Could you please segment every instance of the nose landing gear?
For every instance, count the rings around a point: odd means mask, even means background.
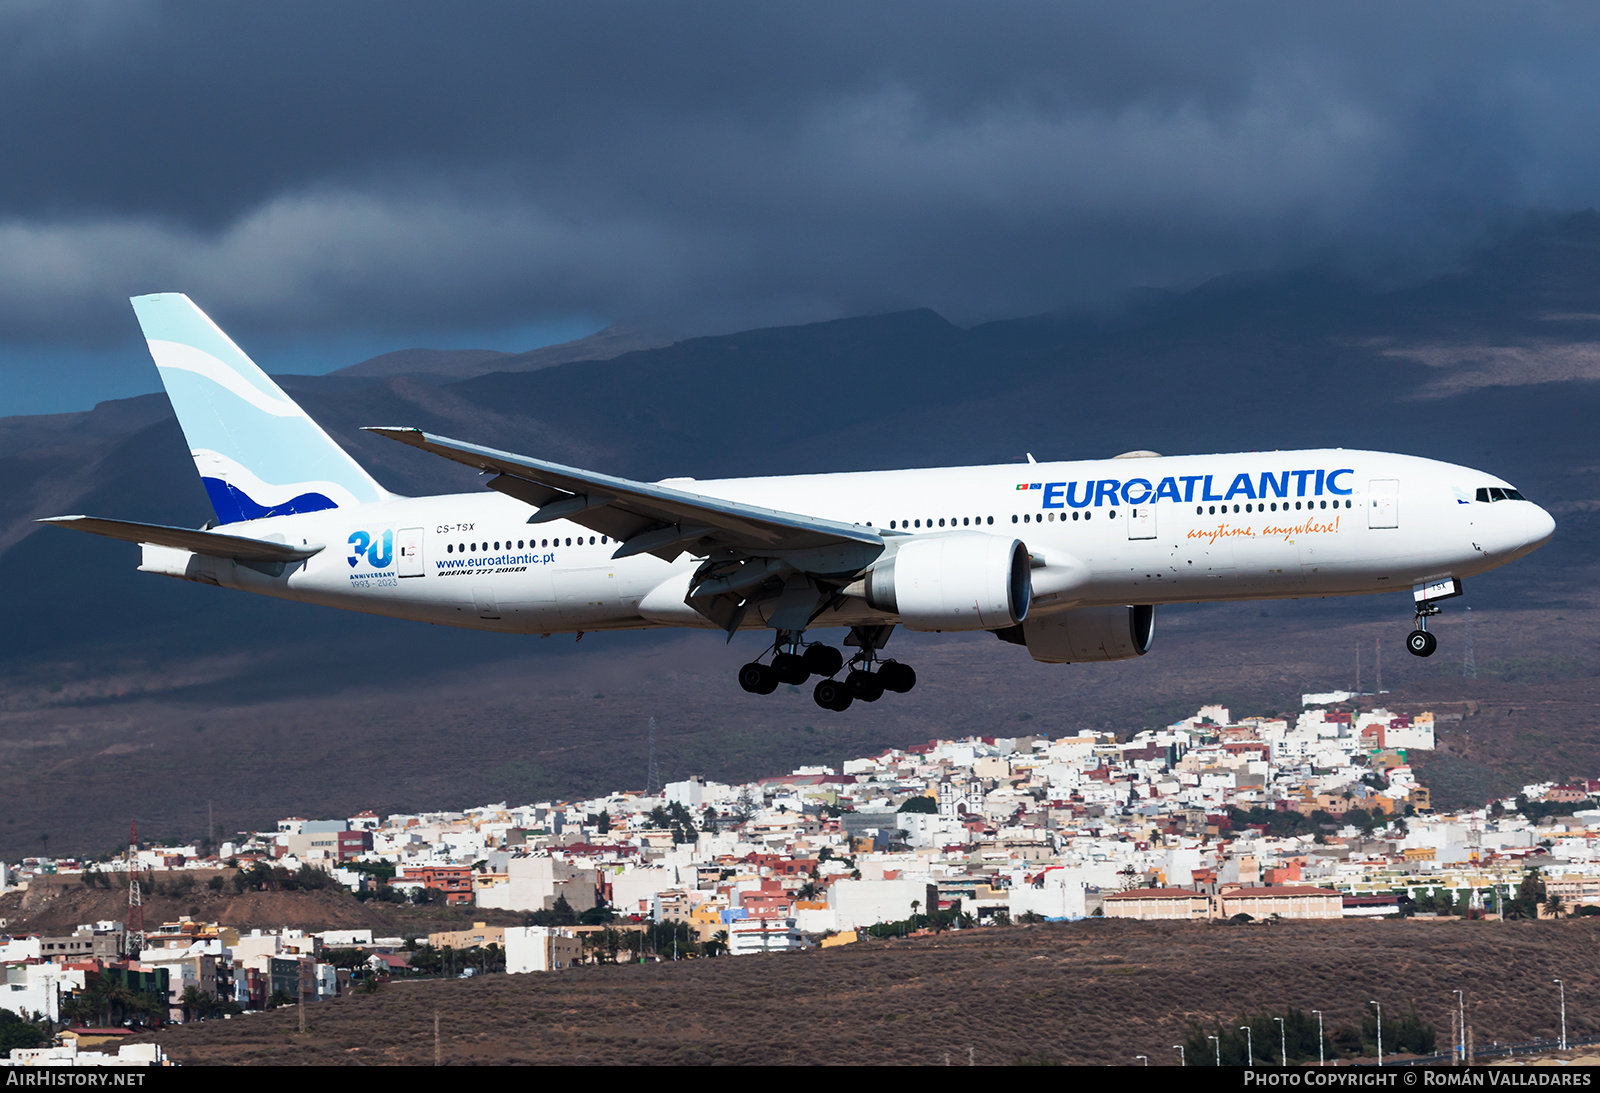
[[[1433,634],[1422,628],[1419,621],[1419,628],[1412,631],[1407,637],[1406,644],[1408,651],[1417,657],[1429,657],[1437,650],[1437,638]]]
[[[1419,584],[1414,587],[1415,609],[1414,629],[1406,639],[1407,651],[1418,657],[1429,657],[1437,650],[1437,637],[1427,630],[1427,620],[1439,614],[1441,609],[1437,601],[1463,595],[1460,579],[1447,578],[1440,580]]]

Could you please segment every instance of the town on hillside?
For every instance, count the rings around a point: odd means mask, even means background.
[[[1348,692],[1305,695],[1297,717],[1237,717],[1221,705],[1120,742],[1110,733],[949,739],[732,785],[695,778],[585,800],[485,805],[457,812],[287,820],[216,846],[130,846],[127,856],[106,861],[36,858],[0,867],[0,892],[66,883],[128,892],[124,919],[84,923],[62,937],[0,930],[0,1046],[33,1048],[65,1033],[87,1047],[128,1035],[129,1026],[186,1021],[325,999],[408,976],[556,972],[584,962],[727,957],[852,943],[866,937],[1090,917],[1188,920],[1421,916],[1524,917],[1600,914],[1600,781],[1525,786],[1519,795],[1458,814],[1436,813],[1408,757],[1434,748],[1436,725],[1461,714],[1398,716]],[[238,929],[193,919],[145,924],[143,894],[341,888],[362,901],[447,904],[523,925],[488,925],[418,937],[375,937],[373,930]]]

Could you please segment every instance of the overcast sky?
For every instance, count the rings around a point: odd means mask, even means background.
[[[1067,3],[629,4],[276,3],[265,5],[0,0],[0,414],[77,408],[156,385],[125,297],[148,291],[186,291],[271,371],[322,371],[406,345],[527,349],[631,318],[702,332],[928,305],[961,324],[1045,311],[1134,285],[1184,286],[1227,271],[1327,259],[1388,276],[1437,268],[1510,217],[1600,205],[1600,8],[1592,4],[1071,4]]]

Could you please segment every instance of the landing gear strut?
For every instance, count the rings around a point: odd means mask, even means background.
[[[772,694],[780,683],[795,685],[803,684],[813,674],[811,651],[808,647],[802,654],[803,631],[780,631],[772,646],[766,652],[774,653],[770,664],[761,664],[759,658],[741,667],[738,676],[741,687],[749,693]]]
[[[772,646],[766,652],[773,654],[770,664],[761,663],[760,658],[740,668],[738,678],[741,686],[749,693],[771,694],[780,683],[795,686],[803,684],[813,675],[832,676],[844,665],[844,657],[839,651],[818,643],[805,644],[803,631],[780,631]]]
[[[1429,657],[1437,650],[1437,637],[1427,630],[1427,619],[1440,613],[1441,609],[1436,603],[1424,601],[1417,604],[1414,623],[1416,628],[1406,638],[1406,649],[1412,654],[1419,657]]]
[[[869,703],[878,701],[886,691],[905,693],[914,687],[917,675],[910,666],[894,661],[879,661],[878,652],[886,644],[892,626],[854,627],[844,643],[859,649],[848,661],[849,670],[842,682],[831,679],[819,683],[813,692],[818,706],[840,712],[858,699]]]
[[[1437,601],[1462,596],[1462,583],[1459,578],[1447,577],[1417,583],[1413,588],[1415,603],[1415,629],[1407,636],[1406,645],[1409,652],[1417,657],[1429,657],[1436,651],[1438,643],[1436,637],[1427,630],[1427,620],[1441,612]]]
[[[762,663],[760,658],[741,667],[738,674],[740,686],[749,693],[772,694],[780,683],[798,686],[813,676],[823,676],[812,691],[815,702],[823,708],[841,713],[855,701],[876,702],[885,692],[906,693],[916,685],[916,673],[910,666],[891,660],[879,660],[878,653],[886,642],[893,626],[854,627],[844,643],[860,650],[847,660],[839,650],[819,643],[805,644],[803,631],[781,631],[768,652],[772,653],[771,663]],[[842,670],[846,673],[842,680],[835,678]]]

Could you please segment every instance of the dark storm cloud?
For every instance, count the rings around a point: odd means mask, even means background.
[[[0,17],[0,338],[51,341],[127,332],[126,294],[175,288],[255,329],[305,334],[347,327],[465,329],[564,315],[662,315],[722,327],[927,304],[960,321],[1029,313],[1132,284],[1177,284],[1244,266],[1331,257],[1374,269],[1448,260],[1452,248],[1525,209],[1596,205],[1600,25],[1589,6],[1450,6],[1104,5],[401,4],[146,5],[123,3],[10,3]]]

